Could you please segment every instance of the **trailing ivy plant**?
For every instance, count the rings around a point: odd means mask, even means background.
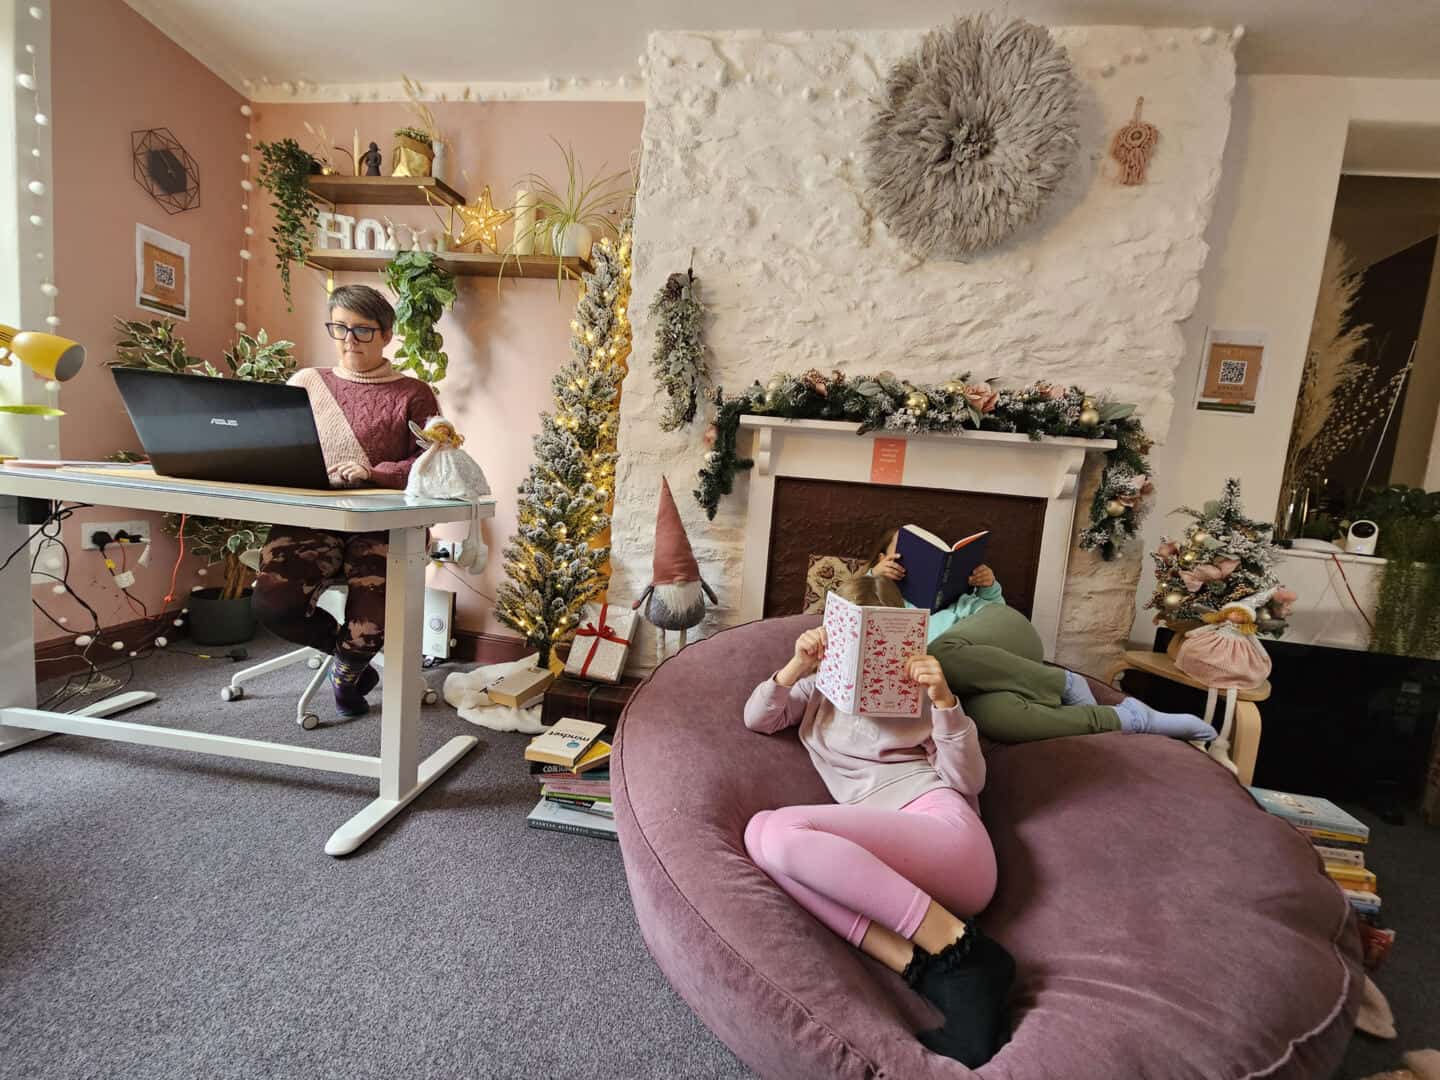
[[[317,203],[308,187],[308,177],[319,170],[319,162],[293,139],[288,138],[274,142],[257,144],[262,156],[258,177],[259,183],[272,193],[272,206],[277,214],[272,236],[288,311],[293,309],[290,272],[292,261],[304,262],[308,254],[318,215]]]
[[[402,341],[395,353],[395,369],[414,373],[419,378],[432,385],[440,382],[446,373],[449,358],[443,350],[443,337],[435,327],[442,314],[453,306],[457,294],[453,275],[440,266],[438,255],[428,252],[408,251],[400,253],[386,265],[383,274],[387,287],[396,295],[394,331]]]

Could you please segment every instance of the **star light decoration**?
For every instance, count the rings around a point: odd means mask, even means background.
[[[478,198],[473,204],[456,207],[455,212],[463,221],[463,230],[456,242],[462,248],[473,243],[477,245],[477,251],[488,247],[498,253],[497,228],[514,218],[513,211],[496,209],[493,205],[490,186],[486,185]]]

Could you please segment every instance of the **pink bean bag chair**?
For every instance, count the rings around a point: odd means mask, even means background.
[[[829,799],[794,732],[768,737],[744,729],[741,709],[752,687],[784,662],[798,633],[818,622],[812,615],[749,623],[695,643],[661,665],[635,694],[623,717],[613,764],[618,828],[634,909],[649,950],[678,993],[740,1058],[766,1078],[985,1078],[989,1080],[1213,1080],[1330,1078],[1352,1032],[1362,986],[1358,937],[1348,906],[1301,835],[1263,811],[1225,769],[1189,746],[1166,738],[1112,733],[988,747],[989,778],[981,804],[999,859],[999,892],[979,922],[1015,955],[1018,971],[1011,1001],[1012,1039],[978,1072],[924,1050],[914,1032],[938,1025],[938,1015],[890,972],[828,932],[750,863],[741,838],[756,811]],[[1095,683],[1102,703],[1119,695]]]

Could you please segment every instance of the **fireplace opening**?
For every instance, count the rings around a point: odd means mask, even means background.
[[[1029,616],[1032,612],[1047,501],[1041,498],[959,490],[779,476],[775,480],[763,613],[767,617],[800,613],[805,607],[807,592],[816,595],[808,580],[813,562],[826,560],[815,576],[819,579],[839,565],[837,559],[860,560],[870,556],[887,529],[912,522],[950,542],[987,528],[991,533],[986,559],[1002,586],[1007,604]]]

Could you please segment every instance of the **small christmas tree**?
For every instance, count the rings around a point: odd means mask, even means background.
[[[1279,587],[1273,571],[1275,548],[1270,538],[1272,525],[1246,517],[1241,504],[1239,479],[1228,478],[1221,499],[1206,502],[1201,510],[1182,508],[1175,512],[1189,515],[1193,520],[1179,540],[1164,539],[1152,556],[1156,574],[1155,591],[1145,608],[1157,610],[1156,621],[1175,622],[1197,621],[1220,610],[1224,604],[1245,599]],[[1257,622],[1262,633],[1278,634],[1284,627],[1284,618],[1294,594],[1284,593],[1262,605]]]
[[[541,414],[541,432],[534,438],[535,461],[520,488],[518,531],[504,549],[508,580],[498,589],[496,616],[540,652],[539,664],[548,665],[553,646],[569,638],[577,627],[582,607],[607,587],[609,549],[605,539],[613,496],[619,417],[619,386],[625,374],[631,339],[627,310],[630,294],[630,229],[626,221],[617,240],[602,239],[592,251],[593,270],[583,276],[584,286],[572,324],[571,357],[552,379],[556,410]]]

